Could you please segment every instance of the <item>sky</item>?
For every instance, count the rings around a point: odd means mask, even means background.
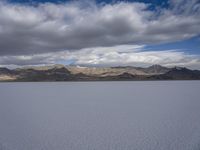
[[[169,67],[179,66],[186,67],[193,69],[200,69],[200,0],[103,0],[12,0],[0,0],[0,67],[20,67],[30,65],[44,65],[57,64],[87,66],[137,66],[146,67],[154,64],[158,64]]]

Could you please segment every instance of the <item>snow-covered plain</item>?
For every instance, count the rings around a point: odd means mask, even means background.
[[[0,150],[200,150],[200,81],[143,81],[138,82],[67,82],[35,83],[0,83]]]

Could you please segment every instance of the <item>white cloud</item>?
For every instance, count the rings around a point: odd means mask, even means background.
[[[159,64],[165,66],[171,67],[178,66],[183,66],[188,67],[194,69],[200,69],[200,56],[187,54],[178,50],[153,51],[144,51],[144,46],[140,45],[121,45],[119,46],[108,47],[88,48],[82,49],[78,51],[66,51],[54,53],[50,53],[33,55],[8,56],[4,56],[0,57],[0,64],[11,66],[16,65],[20,66],[29,65],[44,65],[55,64],[61,62],[65,64],[81,65],[88,66],[141,66],[146,67],[155,64]]]
[[[76,60],[74,63],[78,65],[84,65],[109,66],[145,66],[149,66],[154,64],[158,64],[171,67],[176,66],[186,66],[195,69],[200,69],[200,57],[197,55],[193,55],[187,54],[179,50],[175,50],[153,51],[144,51],[144,46],[132,45],[132,49],[130,45],[123,45],[125,46],[116,47],[118,46],[113,47],[103,48],[91,48],[83,49],[80,51],[68,52],[66,55],[66,59],[69,59]]]
[[[85,48],[95,47],[110,46],[126,44],[137,44],[162,43],[180,40],[192,37],[198,35],[200,32],[199,28],[200,24],[200,9],[197,0],[192,0],[192,4],[188,4],[188,8],[184,5],[182,12],[178,11],[180,2],[172,1],[174,6],[167,9],[163,9],[156,11],[150,11],[147,4],[142,3],[120,2],[112,4],[101,5],[91,2],[86,4],[80,1],[58,4],[46,3],[35,5],[14,4],[3,2],[0,3],[0,55],[18,55],[32,54],[61,51],[66,50],[77,50]]]

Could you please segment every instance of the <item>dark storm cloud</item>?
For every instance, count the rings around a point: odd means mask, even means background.
[[[35,54],[51,52],[56,52],[66,50],[76,50],[84,48],[104,46],[109,46],[125,44],[137,44],[160,43],[180,40],[192,37],[198,35],[200,32],[199,28],[200,24],[200,8],[197,0],[187,1],[186,0],[185,5],[179,6],[184,0],[172,0],[170,8],[154,11],[150,11],[147,4],[139,3],[127,3],[123,2],[114,4],[99,5],[99,4],[92,3],[86,6],[80,2],[75,2],[60,4],[56,4],[46,3],[35,6],[19,4],[14,4],[3,2],[0,3],[0,55],[20,55]]]

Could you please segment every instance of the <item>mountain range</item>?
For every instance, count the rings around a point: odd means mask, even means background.
[[[153,65],[146,68],[129,66],[121,67],[122,66],[114,67],[86,67],[74,66],[54,65],[48,66],[27,67],[12,69],[4,68],[0,68],[0,81],[31,81],[29,82],[36,81],[110,81],[137,80],[193,80],[200,80],[200,70],[191,70],[187,68],[183,67],[177,67],[169,68],[159,65]]]

